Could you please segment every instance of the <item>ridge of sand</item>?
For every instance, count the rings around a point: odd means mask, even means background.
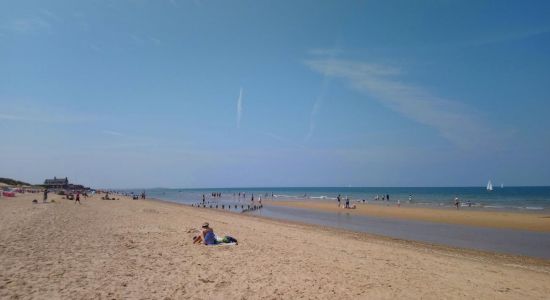
[[[535,213],[520,213],[508,211],[496,212],[498,211],[483,211],[466,208],[461,208],[461,210],[423,207],[414,207],[403,205],[399,208],[394,204],[388,206],[381,204],[350,203],[356,205],[356,209],[347,209],[339,208],[336,203],[302,200],[300,201],[265,201],[266,204],[277,206],[281,206],[301,208],[330,212],[344,211],[351,214],[363,215],[381,217],[434,222],[465,225],[482,227],[515,229],[542,232],[550,232],[550,215]]]
[[[369,298],[385,299],[396,298],[456,299],[461,298],[544,299],[550,294],[550,261],[425,245],[310,225],[264,219],[240,214],[195,208],[156,201],[134,201],[123,197],[117,201],[103,201],[96,197],[82,200],[82,206],[54,195],[56,203],[31,205],[31,199],[40,197],[28,194],[14,198],[0,198],[0,298],[80,299],[85,298],[193,299],[320,298],[344,299]],[[219,235],[229,234],[239,239],[239,245],[232,247],[209,247],[192,244],[191,237],[200,223],[208,221]]]

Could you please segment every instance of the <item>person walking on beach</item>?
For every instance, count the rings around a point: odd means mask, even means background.
[[[75,203],[74,201],[75,205],[77,201],[78,202],[80,206],[81,202],[80,201],[80,191],[78,191],[75,198]]]
[[[203,193],[202,198],[202,203],[204,206],[205,202],[205,196]]]
[[[455,205],[457,210],[459,209],[460,203],[459,198],[457,197],[455,197],[455,201],[454,205]]]
[[[43,199],[43,203],[46,203],[47,201],[48,195],[48,191],[49,193],[48,189],[46,189],[44,190]]]
[[[254,203],[254,194],[252,194],[251,198],[251,202]]]
[[[350,208],[349,203],[349,197],[346,196],[345,208]]]
[[[338,207],[340,207],[341,201],[341,197],[340,193],[337,197]]]

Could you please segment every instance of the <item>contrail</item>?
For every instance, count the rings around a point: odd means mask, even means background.
[[[237,128],[241,128],[240,127],[242,112],[242,102],[243,90],[241,86],[237,103]]]
[[[318,114],[325,97],[327,87],[329,80],[328,76],[325,75],[323,79],[323,80],[320,91],[312,109],[310,115],[310,122],[309,131],[307,135],[303,141],[308,142],[312,136],[314,132],[316,127],[316,123],[315,121],[317,114]]]

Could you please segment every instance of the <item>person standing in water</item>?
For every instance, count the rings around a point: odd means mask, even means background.
[[[457,197],[455,197],[455,200],[454,205],[455,205],[457,210],[459,209],[460,203],[459,198]]]

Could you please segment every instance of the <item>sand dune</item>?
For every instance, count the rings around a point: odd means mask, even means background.
[[[405,298],[446,299],[483,298],[516,299],[546,299],[550,293],[550,265],[548,261],[432,246],[295,223],[288,223],[231,213],[188,207],[156,201],[135,201],[124,198],[117,201],[104,201],[97,198],[83,200],[82,206],[54,195],[56,203],[31,205],[34,194],[10,199],[0,198],[0,299],[56,298],[73,299],[97,298],[104,299],[235,299],[278,298],[285,299],[308,298],[355,299],[359,298],[384,299]],[[239,246],[213,247],[192,245],[191,237],[203,221],[208,221],[218,234],[229,234],[239,239]]]

